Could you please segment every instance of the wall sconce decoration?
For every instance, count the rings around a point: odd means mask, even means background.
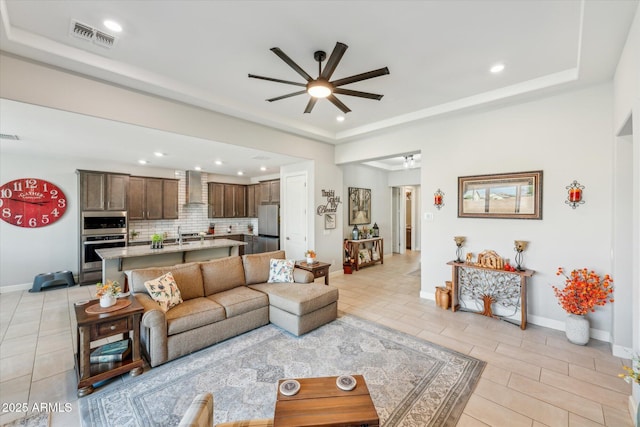
[[[516,252],[515,260],[517,265],[516,266],[516,270],[520,271],[524,271],[524,268],[522,266],[522,259],[523,257],[522,252],[526,250],[528,242],[526,241],[521,241],[518,240],[514,241],[515,248],[514,249]]]
[[[465,241],[465,237],[463,236],[455,236],[454,239],[455,242],[457,247],[456,252],[456,262],[462,262],[461,256],[462,254],[462,246]]]
[[[444,194],[439,188],[434,194],[434,205],[437,209],[441,209],[444,205],[443,198]]]
[[[569,186],[565,186],[568,191],[568,196],[566,201],[565,199],[565,203],[570,205],[574,210],[577,206],[586,203],[582,199],[582,194],[585,187],[574,180]]]

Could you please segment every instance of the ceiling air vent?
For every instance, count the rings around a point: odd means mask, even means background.
[[[97,45],[106,48],[111,48],[117,43],[117,38],[112,35],[96,29],[86,24],[80,22],[76,20],[71,20],[70,35],[87,41],[91,41]]]
[[[20,140],[19,136],[17,135],[6,134],[0,133],[0,139],[13,140],[18,141],[16,140]]]
[[[71,25],[70,33],[74,36],[85,40],[90,41],[94,38],[95,30],[91,27],[87,25],[74,20],[72,20]]]
[[[108,34],[101,31],[96,30],[94,41],[95,44],[108,48],[110,48],[114,46],[116,39],[114,36]]]

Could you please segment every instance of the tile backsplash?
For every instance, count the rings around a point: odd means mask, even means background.
[[[206,204],[200,204],[186,205],[186,175],[184,171],[180,171],[175,174],[179,181],[178,199],[179,205],[179,219],[173,220],[133,220],[129,222],[129,241],[149,241],[153,234],[166,234],[168,239],[177,238],[178,225],[181,227],[181,233],[192,233],[207,232],[210,224],[215,224],[215,234],[227,234],[231,226],[231,233],[248,233],[249,225],[253,225],[253,234],[258,234],[258,218],[207,218],[208,208]],[[203,201],[208,199],[207,173],[202,173],[202,183]],[[132,235],[134,231],[139,234],[132,240]]]

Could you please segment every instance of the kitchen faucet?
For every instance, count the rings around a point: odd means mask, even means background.
[[[181,227],[179,224],[177,232],[178,236],[177,241],[178,245],[182,245],[183,242],[182,237],[181,231]]]

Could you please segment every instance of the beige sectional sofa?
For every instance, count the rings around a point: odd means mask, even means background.
[[[285,259],[284,251],[265,253],[217,259],[210,261],[131,270],[127,274],[132,292],[145,309],[141,322],[141,342],[149,363],[153,367],[240,334],[272,322],[295,335],[301,335],[335,319],[337,315],[338,289],[313,282],[313,273],[294,268],[294,283],[268,283],[270,258]],[[143,283],[156,278],[171,271],[184,301],[165,313],[151,297]]]

